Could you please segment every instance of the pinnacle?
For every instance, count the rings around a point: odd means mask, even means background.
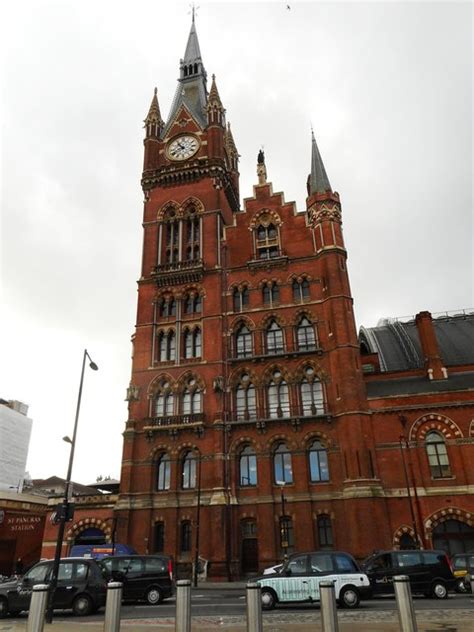
[[[330,183],[316,142],[313,130],[312,131],[312,147],[311,170],[309,181],[309,194],[311,195],[315,193],[323,193],[327,191],[332,191]]]

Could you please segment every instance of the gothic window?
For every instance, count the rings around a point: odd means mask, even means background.
[[[283,377],[280,371],[276,370],[273,374],[270,382],[267,388],[268,406],[268,414],[270,418],[276,418],[289,417],[290,413],[289,393],[288,386]]]
[[[242,324],[236,333],[235,337],[236,357],[240,358],[244,357],[248,357],[252,355],[253,351],[252,346],[252,335],[250,331],[246,325]]]
[[[283,352],[284,348],[283,341],[283,331],[276,322],[272,320],[266,331],[266,350],[268,354],[275,354]]]
[[[158,336],[159,360],[163,362],[166,361],[171,361],[175,360],[176,344],[176,337],[174,331],[170,331],[168,332],[160,332]]]
[[[268,282],[263,286],[262,290],[263,304],[269,306],[274,306],[279,304],[279,297],[280,293],[279,291],[279,287],[276,282]]]
[[[302,409],[302,414],[306,416],[324,414],[325,410],[322,384],[317,377],[312,367],[307,367],[305,371],[305,376],[302,381],[300,386]]]
[[[165,228],[166,251],[166,263],[174,263],[178,261],[179,257],[179,223],[174,217],[165,223],[166,229]],[[170,218],[174,213],[173,211],[169,213]]]
[[[325,482],[329,481],[329,474],[327,450],[319,440],[315,440],[311,445],[309,450],[310,482]]]
[[[170,486],[170,458],[168,454],[164,453],[159,457],[157,464],[157,479],[156,490],[161,491],[168,490]]]
[[[181,522],[180,529],[180,553],[189,553],[191,550],[191,522],[188,520]]]
[[[267,226],[261,224],[257,227],[256,234],[256,254],[258,259],[268,259],[278,257],[280,253],[278,230],[274,224],[271,223]]]
[[[300,281],[295,279],[292,284],[293,298],[294,302],[299,303],[303,302],[310,298],[309,285],[309,281],[305,278]]]
[[[164,537],[165,527],[164,522],[159,522],[155,523],[154,527],[153,542],[153,553],[164,553]]]
[[[256,455],[254,450],[251,446],[247,446],[240,452],[239,467],[239,476],[240,486],[245,487],[257,485],[257,468]]]
[[[303,316],[299,322],[297,329],[297,342],[299,350],[314,350],[316,347],[316,340],[314,326],[310,322],[307,317]]]
[[[194,293],[190,293],[185,297],[184,304],[184,310],[185,314],[192,314],[201,312],[202,304],[201,297]]]
[[[292,464],[291,455],[285,443],[280,443],[277,447],[274,453],[274,471],[275,483],[279,484],[284,483],[292,483],[293,481]]]
[[[182,398],[182,415],[190,415],[202,413],[202,392],[194,378],[190,378],[187,383]]]
[[[201,357],[201,349],[202,345],[201,334],[201,329],[197,327],[193,329],[186,329],[184,333],[184,355],[185,359]]]
[[[155,397],[155,416],[157,417],[170,416],[174,414],[174,395],[171,389],[169,382],[165,381],[160,384],[157,393]]]
[[[327,514],[318,516],[316,524],[319,548],[328,550],[333,548],[333,535],[331,519]]]
[[[449,477],[451,473],[448,454],[444,438],[441,434],[435,431],[430,431],[426,436],[426,450],[432,478],[438,478]]]
[[[196,455],[192,451],[188,451],[184,456],[182,463],[182,489],[191,489],[196,487],[196,466],[197,462]]]
[[[233,292],[233,312],[240,312],[244,310],[244,308],[248,306],[249,302],[249,291],[247,287],[245,287],[241,290],[235,288]]]
[[[250,379],[250,376],[245,372],[241,377],[235,393],[236,401],[236,419],[241,420],[256,419],[256,397],[255,388]]]
[[[185,222],[185,245],[186,258],[188,261],[197,260],[200,258],[200,218],[195,215],[196,211],[195,207],[191,206],[188,211],[189,215]]]
[[[163,298],[160,303],[160,317],[167,317],[176,315],[176,301],[172,298]]]

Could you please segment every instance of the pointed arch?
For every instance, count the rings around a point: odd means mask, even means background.
[[[443,415],[435,413],[429,413],[431,414],[426,414],[417,419],[411,426],[409,434],[409,440],[424,441],[427,433],[434,430],[442,434],[446,440],[451,440],[463,437],[463,434],[459,426],[451,419]]]

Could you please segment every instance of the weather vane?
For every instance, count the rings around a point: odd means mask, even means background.
[[[193,3],[189,5],[191,10],[187,13],[189,14],[190,12],[192,15],[192,21],[194,24],[195,18],[195,16],[200,7],[195,5],[194,1]]]

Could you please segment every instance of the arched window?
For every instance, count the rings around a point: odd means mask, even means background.
[[[190,378],[183,393],[182,402],[182,414],[187,415],[198,414],[202,412],[202,392],[199,387],[199,386],[194,378]]]
[[[441,434],[435,431],[431,431],[427,433],[425,440],[426,444],[426,449],[432,478],[438,478],[449,477],[451,473],[448,454],[444,438]]]
[[[256,234],[256,254],[258,259],[268,259],[278,257],[280,252],[278,233],[277,229],[274,224],[271,223],[266,226],[262,224],[257,227]]]
[[[169,220],[166,224],[166,263],[174,263],[178,261],[179,257],[179,222],[174,218]]]
[[[236,333],[235,337],[236,357],[248,357],[252,356],[253,352],[252,345],[252,335],[250,331],[246,325],[242,324]]]
[[[159,345],[159,361],[171,361],[175,360],[176,345],[176,341],[175,332],[172,330],[166,333],[161,331],[158,337]]]
[[[247,287],[240,290],[236,287],[233,291],[233,312],[240,312],[244,310],[248,306],[249,302],[249,291]]]
[[[325,482],[329,481],[329,474],[327,450],[319,440],[315,440],[311,445],[309,450],[310,482]]]
[[[200,257],[200,218],[194,215],[196,211],[193,206],[188,210],[189,216],[185,222],[185,233],[184,237],[185,241],[185,245],[186,259],[189,261],[198,260]]]
[[[314,326],[310,322],[307,317],[303,316],[299,322],[297,329],[297,342],[299,350],[314,350],[316,347],[316,340]]]
[[[176,302],[172,297],[168,297],[161,300],[160,305],[160,317],[168,317],[176,315]]]
[[[305,300],[310,298],[309,285],[309,281],[305,278],[300,281],[295,279],[292,284],[293,298],[294,302],[299,303],[304,302]]]
[[[170,486],[170,458],[168,454],[164,453],[159,457],[157,464],[157,479],[156,490],[161,491],[168,490]]]
[[[239,467],[239,476],[240,486],[244,487],[251,486],[255,486],[257,483],[257,470],[256,455],[254,450],[251,446],[247,446],[240,452]]]
[[[325,410],[324,403],[323,386],[315,374],[313,367],[307,367],[305,370],[305,375],[300,386],[301,397],[302,413],[305,416],[311,416],[324,414]]]
[[[241,377],[238,385],[236,389],[236,418],[242,420],[256,419],[256,395],[254,386],[250,380],[250,376],[245,372]]]
[[[399,541],[399,546],[400,550],[416,550],[418,547],[413,536],[409,533],[403,533]]]
[[[165,381],[160,384],[155,397],[155,417],[163,417],[170,416],[174,414],[174,395],[171,389],[169,382]]]
[[[185,297],[184,304],[184,310],[185,314],[189,314],[200,313],[202,305],[201,298],[197,293],[191,293]]]
[[[435,526],[432,532],[433,549],[444,550],[451,556],[456,553],[468,553],[474,550],[474,528],[466,523],[459,520],[451,519],[442,522]]]
[[[182,489],[191,489],[196,487],[196,467],[197,461],[195,453],[189,450],[184,456],[182,463]]]
[[[317,532],[319,548],[322,549],[333,549],[333,535],[331,519],[328,515],[320,515],[317,519]]]
[[[266,331],[266,350],[268,354],[275,354],[283,352],[284,348],[283,339],[283,331],[276,322],[272,320]]]
[[[199,327],[197,327],[191,330],[187,328],[184,332],[184,356],[186,359],[191,358],[201,357],[201,331]]]
[[[181,521],[180,530],[180,553],[187,553],[191,552],[191,523],[189,520]]]
[[[263,304],[270,306],[275,306],[279,304],[279,299],[280,295],[278,283],[274,282],[269,282],[262,286],[262,292]]]
[[[268,414],[270,418],[276,418],[289,417],[290,413],[289,393],[288,386],[279,370],[273,372],[272,378],[267,388],[268,406]]]
[[[277,447],[274,453],[274,471],[275,483],[279,484],[282,483],[293,483],[292,462],[291,455],[285,443],[280,443]]]

